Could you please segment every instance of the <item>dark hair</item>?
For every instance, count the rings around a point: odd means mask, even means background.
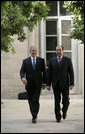
[[[63,49],[61,50],[64,50],[64,46],[62,45],[58,45],[55,47],[59,46]]]

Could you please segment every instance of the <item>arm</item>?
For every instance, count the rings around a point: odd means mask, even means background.
[[[69,62],[69,66],[68,70],[70,78],[70,87],[68,87],[72,90],[74,86],[74,72],[72,62],[70,58]]]
[[[46,86],[46,71],[45,62],[43,58],[42,70],[43,72],[43,77],[42,75],[43,79],[42,78],[43,81],[43,85],[42,83],[43,90]]]
[[[46,85],[48,90],[50,90],[51,83],[52,81],[52,71],[51,62],[49,61],[47,72],[47,81]]]
[[[27,83],[27,81],[25,77],[26,70],[25,69],[25,64],[24,59],[20,70],[20,76],[23,83],[25,86]]]

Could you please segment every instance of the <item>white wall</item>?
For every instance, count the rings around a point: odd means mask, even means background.
[[[84,45],[83,44],[79,44],[78,47],[78,59],[79,73],[79,93],[83,95],[84,97]]]

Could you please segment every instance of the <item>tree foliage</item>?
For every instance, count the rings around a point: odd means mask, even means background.
[[[81,41],[81,43],[84,43],[84,1],[65,1],[64,4],[64,9],[65,7],[68,13],[69,11],[71,15],[74,15],[73,20],[73,24],[70,36],[72,38],[77,39]]]
[[[18,36],[18,40],[23,41],[26,39],[26,34],[25,36],[24,29],[22,28],[26,27],[31,31],[32,31],[34,27],[37,23],[38,22],[43,18],[46,19],[46,17],[48,13],[49,9],[50,10],[46,4],[45,6],[42,2],[38,1],[2,1],[1,4],[1,50],[7,52],[9,52],[11,48],[12,52],[15,52],[15,50],[12,44],[13,43],[13,39],[12,37],[13,35],[17,35]]]

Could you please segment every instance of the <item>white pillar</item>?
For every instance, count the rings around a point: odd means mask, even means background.
[[[70,93],[73,94],[78,94],[79,92],[79,77],[78,64],[78,40],[71,39],[73,40],[71,40],[72,42],[72,60],[74,72],[74,83],[75,85],[73,90],[71,91],[70,89]]]
[[[79,93],[83,95],[84,97],[84,45],[83,44],[79,44],[78,47],[78,59],[79,63],[78,61],[79,71]]]
[[[46,30],[45,22],[42,18],[42,21],[40,23],[40,56],[45,59],[46,59],[46,32],[45,28]]]

